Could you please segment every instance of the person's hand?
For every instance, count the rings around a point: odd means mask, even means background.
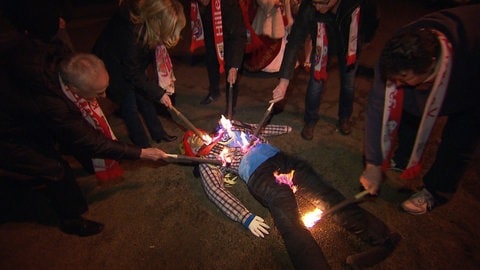
[[[172,103],[169,95],[165,92],[165,93],[160,100],[160,103],[167,107],[169,110],[172,106]]]
[[[279,83],[275,88],[273,91],[272,100],[268,101],[271,103],[275,103],[283,99],[284,97],[289,84],[289,80],[287,79],[282,78]]]
[[[252,233],[254,235],[258,237],[264,238],[264,234],[265,235],[269,234],[268,229],[270,228],[264,221],[264,219],[258,216],[255,216],[249,225],[248,228]]]
[[[239,69],[231,67],[233,68],[230,68],[228,72],[227,81],[230,84],[228,85],[232,85],[236,82],[238,73],[238,70]]]
[[[160,159],[164,159],[169,157],[167,155],[165,152],[158,148],[154,148],[153,147],[149,148],[143,148],[141,151],[140,159],[146,159],[156,161]]]
[[[360,182],[365,189],[366,190],[372,195],[376,195],[378,192],[381,184],[383,180],[383,176],[381,166],[367,163],[366,167],[361,176],[360,177]]]

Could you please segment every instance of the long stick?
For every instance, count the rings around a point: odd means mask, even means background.
[[[233,109],[233,84],[230,83],[228,93],[229,97],[228,100],[228,104],[227,117],[230,121],[232,119]]]
[[[270,104],[263,116],[263,117],[255,130],[253,135],[254,135],[256,138],[265,124],[273,108],[274,104],[275,103],[270,103]]]
[[[203,139],[203,135],[188,119],[179,111],[173,106],[169,109],[171,110],[187,125],[189,129],[193,131],[198,137]]]
[[[321,215],[322,219],[327,216],[332,214],[337,211],[353,203],[355,203],[362,198],[368,194],[370,193],[366,190],[365,190],[361,192],[352,197],[348,198],[336,205],[328,209],[324,212]]]
[[[197,157],[193,157],[184,155],[172,154],[167,154],[168,157],[176,161],[183,162],[188,162],[205,163],[217,165],[223,165],[223,162],[220,160],[212,159],[208,159]]]

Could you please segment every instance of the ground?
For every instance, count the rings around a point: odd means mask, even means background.
[[[241,181],[229,188],[254,213],[264,218],[272,228],[265,239],[256,238],[239,224],[229,220],[210,202],[204,193],[199,180],[192,175],[192,165],[159,162],[121,161],[126,173],[122,180],[115,183],[99,185],[94,177],[77,168],[78,181],[85,193],[91,207],[85,217],[105,223],[105,229],[101,234],[86,238],[65,235],[55,227],[41,222],[11,220],[0,224],[0,269],[292,269],[285,247],[268,211],[253,199]],[[417,180],[408,183],[400,181],[396,173],[390,171],[379,196],[359,204],[382,219],[390,227],[402,235],[402,240],[393,254],[384,261],[370,269],[478,269],[480,265],[480,202],[478,198],[480,173],[478,154],[462,180],[460,188],[449,203],[425,215],[413,216],[401,211],[399,205],[421,181]],[[315,130],[314,141],[301,140],[303,103],[307,74],[299,69],[292,84],[284,111],[273,118],[271,123],[291,125],[294,130],[289,134],[272,138],[271,143],[288,153],[306,159],[322,176],[348,198],[359,192],[359,177],[362,171],[362,148],[364,121],[364,106],[372,79],[368,71],[358,77],[353,121],[355,126],[350,136],[342,136],[335,128],[338,94],[338,75],[333,64],[321,108],[322,117]],[[208,130],[214,127],[225,106],[225,95],[218,101],[207,106],[199,105],[199,101],[207,94],[207,74],[202,62],[194,62],[186,50],[188,34],[172,53],[176,77],[176,107],[197,127]],[[367,71],[371,68],[386,38],[399,26],[432,10],[416,1],[390,1],[381,1],[382,22],[375,39],[364,52],[360,61]],[[240,96],[235,119],[253,123],[259,122],[267,107],[271,92],[277,81],[275,77],[243,75],[240,82]],[[333,269],[341,269],[346,256],[365,250],[365,244],[340,228],[327,218],[311,229]],[[77,10],[80,15],[69,24],[72,37],[79,50],[88,51],[108,17],[110,9],[102,5]],[[114,113],[112,104],[104,102],[110,123],[120,139],[128,141],[123,123]],[[175,116],[161,119],[169,132],[179,137],[183,135],[185,125]],[[164,143],[157,145],[169,153],[178,153],[179,140],[171,143]],[[432,140],[427,154],[433,157],[438,140]],[[308,202],[299,200],[303,212],[309,207]],[[33,209],[45,208],[41,200]]]

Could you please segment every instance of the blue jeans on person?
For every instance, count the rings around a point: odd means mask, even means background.
[[[330,208],[345,199],[343,195],[323,180],[307,162],[280,152],[260,165],[250,177],[247,183],[250,193],[264,206],[270,210],[273,220],[283,239],[288,253],[295,269],[326,269],[330,268],[320,247],[310,232],[302,223],[296,199],[296,195],[323,210]],[[350,205],[337,212],[332,217],[337,224],[356,235],[364,241],[371,245],[381,244],[388,238],[389,230],[383,222],[357,205]],[[295,170],[293,182],[297,189],[295,194],[288,185],[277,183],[273,174],[276,170],[280,173],[288,173],[292,170]]]
[[[338,120],[350,119],[353,112],[354,92],[355,77],[358,66],[358,64],[348,67],[339,63],[340,81],[340,86],[338,116]],[[317,122],[319,118],[319,109],[324,90],[325,81],[321,80],[316,80],[314,77],[314,68],[312,68],[310,72],[310,77],[305,98],[305,108],[304,121],[308,124],[313,124]]]
[[[166,133],[158,117],[154,102],[134,91],[129,91],[120,104],[120,114],[126,125],[129,137],[135,145],[143,148],[150,147],[150,140],[143,124],[144,121],[150,135],[151,139],[158,142]],[[140,116],[142,116],[143,122]]]

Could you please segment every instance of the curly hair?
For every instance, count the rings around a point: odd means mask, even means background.
[[[183,5],[176,0],[120,0],[120,5],[126,7],[130,12],[130,19],[137,27],[137,41],[141,44],[150,48],[154,48],[158,45],[162,43],[168,48],[174,47],[180,39],[181,32],[186,24],[186,20]]]
[[[389,40],[384,47],[380,56],[379,65],[382,78],[385,80],[399,74],[401,71],[412,70],[414,74],[423,74],[428,72],[434,59],[438,59],[440,52],[440,44],[435,33],[427,29],[411,29],[396,35]]]

